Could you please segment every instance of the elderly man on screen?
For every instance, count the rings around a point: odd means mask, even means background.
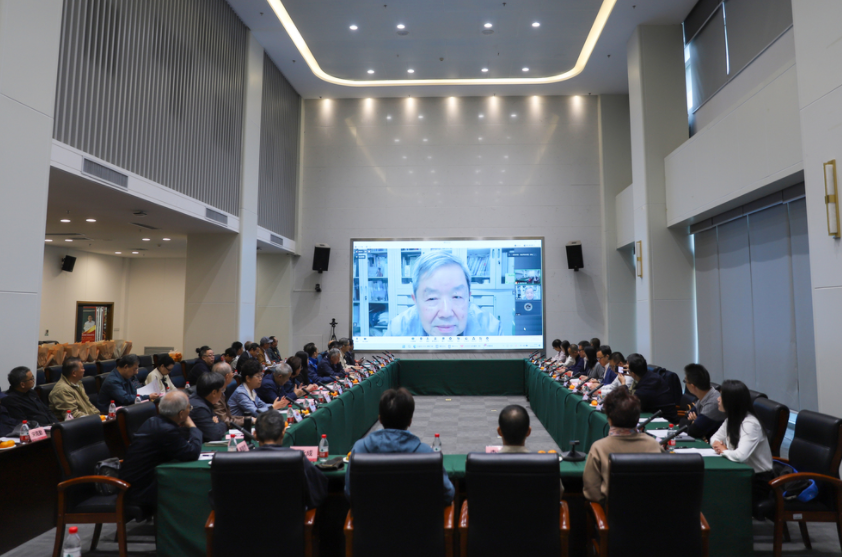
[[[420,257],[412,274],[413,300],[415,305],[402,312],[391,321],[386,336],[498,336],[502,334],[499,320],[492,315],[481,310],[470,302],[470,273],[464,262],[449,252],[439,250],[430,252]]]

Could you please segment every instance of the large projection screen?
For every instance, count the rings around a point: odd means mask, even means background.
[[[544,348],[543,238],[420,239],[351,239],[351,319],[355,351],[432,351],[538,350]]]

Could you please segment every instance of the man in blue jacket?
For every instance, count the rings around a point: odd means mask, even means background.
[[[321,360],[317,368],[318,382],[323,383],[328,383],[340,380],[345,377],[345,373],[341,363],[341,353],[338,349],[334,348],[329,351],[327,358]]]
[[[408,431],[414,412],[415,405],[412,395],[404,388],[386,390],[379,400],[379,419],[384,429],[373,432],[356,442],[353,447],[352,453],[432,453],[432,449],[428,444],[422,443],[418,437]],[[443,500],[445,506],[453,501],[455,490],[443,468]],[[350,465],[346,469],[345,496],[351,501],[350,470]]]

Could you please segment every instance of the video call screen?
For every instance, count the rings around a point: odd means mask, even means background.
[[[452,240],[352,240],[352,329],[356,350],[367,351],[542,349],[544,340],[542,239]]]

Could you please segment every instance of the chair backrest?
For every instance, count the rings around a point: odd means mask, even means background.
[[[749,388],[749,391],[752,402],[758,399],[759,398],[768,398],[766,394],[757,391],[751,390]]]
[[[62,366],[52,366],[45,368],[45,377],[47,383],[55,383],[60,379],[61,375]]]
[[[174,386],[178,388],[182,388],[186,385],[186,380],[181,363],[175,363],[173,368],[170,373],[169,376],[172,381]]]
[[[157,406],[151,402],[143,402],[120,408],[117,412],[117,421],[124,447],[127,448],[131,443],[135,434],[146,421],[157,414]]]
[[[39,385],[43,385],[41,384],[47,383],[45,370],[42,368],[40,368],[36,370],[36,386]]]
[[[182,372],[185,377],[189,377],[190,371],[193,366],[198,362],[198,358],[188,360],[184,360],[181,362],[182,368]]]
[[[657,372],[666,383],[670,389],[670,393],[676,405],[679,404],[683,393],[683,388],[681,380],[676,373],[673,372],[659,366],[649,365],[647,370]]]
[[[466,467],[466,484],[469,509],[468,554],[472,556],[499,555],[559,555],[561,550],[559,531],[560,497],[559,464],[557,454],[494,454],[472,453],[467,456]]]
[[[441,453],[406,454],[368,454],[352,453],[350,467],[351,489],[351,504],[354,520],[353,550],[356,555],[393,555],[426,557],[443,555],[445,550],[443,517],[444,497],[442,458]]]
[[[109,360],[104,360],[96,362],[97,367],[98,365],[99,375],[109,373],[116,368],[116,360],[113,359]]]
[[[84,372],[84,377],[94,377],[98,374],[99,370],[98,365],[94,362],[90,362],[92,363],[87,363],[83,364]]]
[[[98,388],[96,380],[96,377],[88,376],[82,378],[82,384],[85,391],[92,403],[95,403],[95,396],[98,392]]]
[[[295,450],[259,450],[240,453],[217,452],[211,464],[212,494],[215,512],[213,555],[263,555],[278,552],[278,542],[283,539],[283,555],[304,555],[304,519],[306,495],[306,481],[304,476],[303,453]],[[260,487],[260,496],[251,499],[248,510],[255,516],[272,518],[272,527],[249,528],[248,535],[244,535],[242,507],[244,478],[250,484]]]
[[[754,412],[764,429],[771,449],[772,455],[778,457],[780,456],[780,448],[787,430],[789,415],[789,410],[787,406],[764,397],[759,397],[753,400],[753,406]]]
[[[104,438],[104,427],[98,415],[79,418],[69,421],[54,424],[51,430],[51,440],[59,462],[63,480],[90,475],[94,475],[96,464],[100,461],[112,457]],[[72,503],[97,494],[92,484],[84,484],[68,490],[67,495]]]
[[[138,355],[139,365],[140,367],[149,368],[153,368],[153,359],[152,355]]]
[[[801,410],[798,414],[796,422],[794,436],[789,451],[789,460],[793,467],[800,472],[813,472],[839,478],[839,467],[842,460],[842,419],[807,410]]]
[[[36,387],[36,392],[38,393],[39,397],[44,404],[48,406],[50,405],[49,400],[49,396],[56,383],[47,383]]]
[[[140,367],[137,374],[136,378],[138,382],[143,386],[148,375],[151,371],[151,369],[146,367]]]
[[[111,373],[104,373],[96,376],[95,377],[96,389],[98,393],[102,385],[105,380],[110,374]]]
[[[239,381],[235,380],[230,382],[230,383],[226,388],[225,393],[226,401],[230,398],[239,385]]]
[[[635,547],[638,554],[650,557],[672,557],[678,554],[688,557],[700,557],[702,552],[700,516],[704,477],[704,465],[702,455],[652,454],[611,454],[610,459],[607,511],[607,518],[609,525],[609,556],[629,555],[629,548]],[[658,535],[642,535],[646,524],[658,524]],[[675,498],[680,496],[681,503],[677,506]]]
[[[721,385],[717,383],[713,382],[711,382],[711,386],[717,391],[720,391],[721,389]]]

